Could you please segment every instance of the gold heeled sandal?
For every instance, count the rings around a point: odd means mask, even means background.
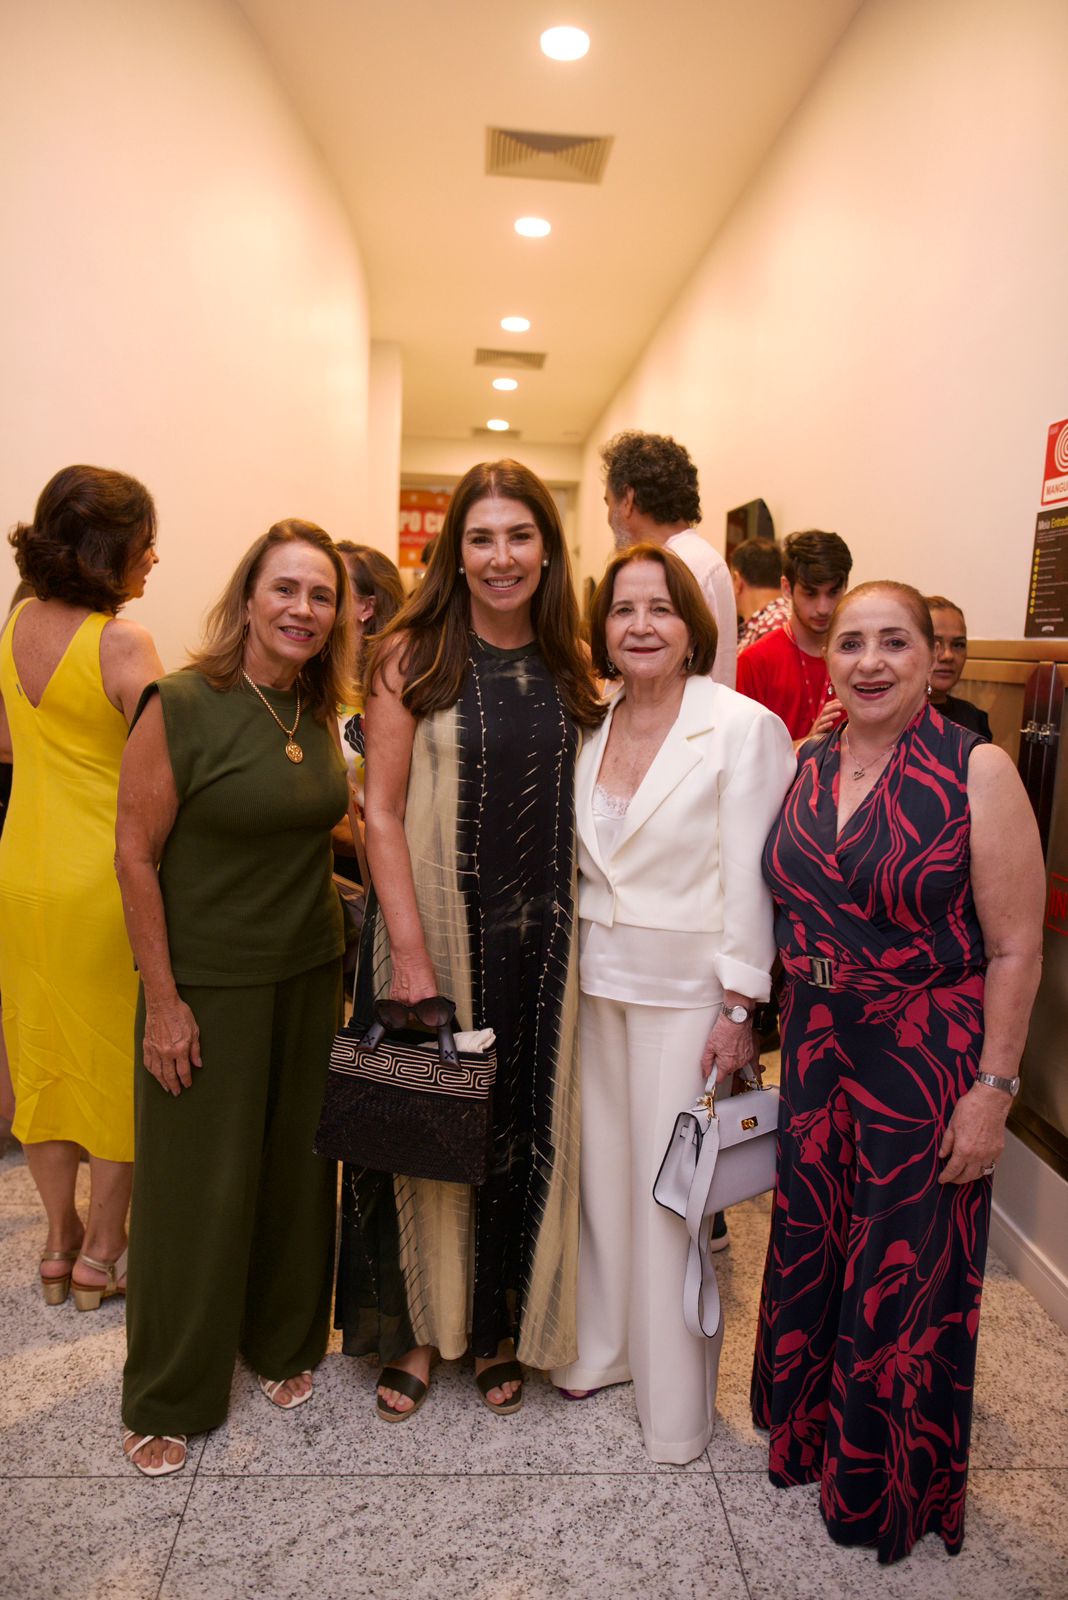
[[[92,1270],[106,1274],[105,1285],[81,1285],[71,1277],[70,1283],[77,1311],[89,1311],[98,1308],[102,1301],[120,1295],[125,1295],[125,1285],[119,1283],[119,1279],[125,1278],[128,1252],[124,1250],[118,1259],[111,1262],[101,1262],[82,1253],[76,1258]]]
[[[63,1304],[68,1297],[72,1279],[72,1273],[69,1267],[67,1272],[63,1275],[47,1277],[39,1273],[44,1302],[47,1306]],[[61,1251],[43,1252],[40,1258],[40,1264],[56,1261],[69,1263],[71,1268],[78,1257],[79,1251]]]

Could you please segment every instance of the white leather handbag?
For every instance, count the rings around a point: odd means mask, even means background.
[[[684,1219],[690,1238],[683,1292],[683,1311],[687,1329],[693,1336],[713,1338],[719,1330],[721,1312],[717,1279],[708,1245],[714,1214],[771,1189],[775,1183],[779,1089],[762,1087],[752,1066],[737,1075],[747,1091],[717,1100],[714,1075],[693,1108],[680,1112],[653,1187],[654,1200]]]

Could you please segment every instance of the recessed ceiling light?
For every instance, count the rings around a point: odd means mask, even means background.
[[[505,420],[497,418],[492,418],[488,420],[486,425],[489,430],[496,432],[500,432],[509,431],[509,423]]]
[[[543,218],[528,216],[517,219],[514,225],[517,233],[524,237],[535,238],[546,237],[551,231],[551,224]]]
[[[531,324],[529,319],[521,316],[507,316],[501,319],[500,326],[505,331],[513,333],[524,333],[530,330]]]
[[[548,29],[540,35],[541,49],[546,56],[556,61],[574,61],[582,58],[587,54],[590,44],[589,35],[582,29],[571,26],[559,26]]]
[[[505,377],[497,377],[492,382],[492,386],[495,390],[507,392],[516,390],[518,387],[518,381],[513,378]]]

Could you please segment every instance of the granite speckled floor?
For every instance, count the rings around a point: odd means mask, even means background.
[[[955,1561],[930,1537],[903,1564],[880,1569],[870,1551],[840,1549],[825,1536],[812,1489],[777,1492],[765,1477],[766,1445],[747,1419],[748,1370],[768,1211],[766,1199],[731,1213],[732,1247],[719,1262],[727,1332],[720,1374],[716,1434],[706,1455],[683,1471],[652,1465],[644,1455],[627,1387],[617,1387],[584,1404],[564,1405],[543,1378],[532,1374],[526,1406],[515,1419],[495,1419],[478,1403],[466,1364],[443,1363],[424,1411],[409,1425],[387,1429],[371,1415],[375,1370],[332,1349],[317,1376],[317,1401],[287,1416],[271,1410],[246,1369],[237,1370],[227,1425],[195,1441],[185,1472],[153,1483],[134,1476],[119,1452],[118,1402],[124,1336],[121,1301],[88,1315],[42,1305],[33,1282],[42,1233],[33,1190],[19,1154],[0,1160],[0,1594],[3,1600],[114,1600],[348,1600],[521,1600],[698,1597],[702,1600],[1063,1600],[1068,1591],[1068,1339],[996,1259],[990,1262],[981,1336],[967,1539]]]

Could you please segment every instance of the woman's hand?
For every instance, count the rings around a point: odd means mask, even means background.
[[[147,1003],[143,1050],[144,1065],[168,1092],[176,1097],[192,1084],[192,1069],[201,1067],[198,1025],[189,1006],[176,995],[173,999],[162,1002]]]
[[[835,727],[844,714],[844,709],[840,700],[835,697],[826,701],[815,719],[809,732],[806,736],[806,740],[821,737]]]
[[[418,1000],[439,994],[438,984],[432,963],[426,953],[404,957],[392,952],[392,974],[389,995],[391,999],[414,1005]]]
[[[971,1182],[985,1175],[987,1169],[996,1163],[1005,1146],[1004,1126],[1012,1101],[1010,1095],[984,1084],[976,1084],[958,1100],[939,1149],[939,1157],[947,1162],[938,1180],[942,1184]]]
[[[741,1024],[733,1023],[721,1013],[717,1018],[709,1034],[701,1059],[702,1080],[707,1081],[715,1071],[717,1083],[721,1083],[736,1071],[752,1063],[756,1055],[751,1018]]]

